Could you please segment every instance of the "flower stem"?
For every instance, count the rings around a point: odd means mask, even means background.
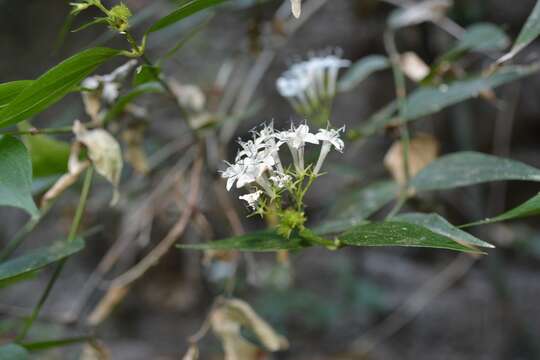
[[[25,324],[21,332],[16,339],[17,342],[23,341],[40,312],[47,299],[67,260],[67,258],[60,261],[57,265],[52,276],[39,300]],[[91,185],[93,174],[93,168],[90,167],[86,172],[80,197],[76,212],[72,222],[70,230],[68,235],[67,242],[71,242],[75,240],[86,204]]]

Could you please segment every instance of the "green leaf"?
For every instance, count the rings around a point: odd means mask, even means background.
[[[371,55],[360,59],[353,64],[340,79],[338,83],[338,90],[343,92],[351,90],[364,80],[370,75],[377,71],[384,70],[390,66],[390,62],[385,56],[379,55]]]
[[[321,225],[314,229],[315,232],[322,234],[334,233],[346,230],[365,221],[370,216],[379,210],[385,205],[395,198],[398,191],[398,186],[392,181],[380,181],[365,187],[363,187],[355,191],[348,191],[333,207],[330,214]]]
[[[390,28],[395,30],[403,27],[415,25],[430,21],[436,22],[443,17],[447,9],[451,3],[444,1],[421,1],[416,3],[408,4],[393,11],[388,18],[387,24]]]
[[[394,219],[422,226],[438,234],[448,237],[465,246],[474,246],[494,248],[494,246],[484,241],[479,239],[468,233],[454,226],[441,216],[433,213],[429,214],[421,213],[406,213],[396,216]]]
[[[487,76],[477,76],[467,79],[454,81],[452,83],[435,86],[422,87],[412,92],[406,100],[405,106],[406,110],[403,116],[406,122],[437,113],[447,107],[471,98],[479,96],[481,92],[489,90],[532,74],[540,70],[540,63],[527,66],[512,66],[504,67],[491,75]],[[394,112],[392,111],[393,103],[391,103],[367,120],[366,124],[361,127],[356,131],[363,135],[369,135],[381,130],[389,125],[395,124]]]
[[[20,92],[21,92],[33,82],[32,80],[22,80],[18,81],[8,82],[0,84],[0,111],[4,107],[8,105],[13,99],[17,97]]]
[[[62,98],[83,80],[87,77],[101,64],[107,60],[119,54],[121,51],[107,48],[92,48],[81,52],[65,60],[48,71],[21,91],[16,98],[11,101],[0,113],[0,127],[9,126],[26,119],[42,111]]]
[[[30,272],[19,275],[5,280],[0,280],[0,289],[2,289],[16,284],[20,282],[28,281],[33,279],[38,275],[39,271],[32,271],[34,272]]]
[[[465,51],[478,51],[501,50],[505,49],[509,45],[510,40],[504,31],[496,25],[489,23],[477,23],[467,28],[466,31],[460,39],[452,51],[462,52]]]
[[[84,242],[82,238],[77,238],[71,242],[63,241],[58,241],[48,247],[39,248],[17,258],[11,259],[0,264],[0,281],[15,278],[42,268],[72,255],[80,251],[84,248]]]
[[[540,1],[537,1],[535,6],[525,23],[518,36],[511,50],[506,54],[501,57],[497,62],[501,63],[510,59],[533,41],[540,33]]]
[[[286,239],[276,233],[269,231],[262,231],[253,233],[202,244],[180,244],[176,246],[182,249],[205,250],[233,250],[246,251],[263,252],[283,250],[294,250],[309,246],[304,240],[298,237],[291,237],[291,239]]]
[[[495,217],[490,218],[461,226],[466,227],[478,225],[487,224],[503,221],[531,216],[540,215],[540,193],[539,193],[524,203],[506,212]]]
[[[32,163],[33,175],[34,178],[47,177],[49,176],[63,174],[67,172],[67,164],[70,152],[70,146],[67,142],[59,141],[47,135],[28,135],[23,138],[28,149],[29,149]]]
[[[15,344],[8,344],[0,346],[0,359],[5,360],[25,360],[29,359],[29,355],[26,349],[25,348]]]
[[[227,0],[192,0],[187,2],[174,11],[168,15],[162,18],[152,25],[147,31],[147,33],[151,33],[160,30],[169,26],[204,9],[205,9],[219,4]]]
[[[358,246],[394,246],[417,247],[435,248],[446,249],[464,252],[478,253],[479,251],[473,248],[461,245],[451,238],[434,232],[422,226],[400,221],[384,221],[386,222],[372,223],[356,226],[338,237],[343,245]]]
[[[4,136],[0,138],[0,205],[11,206],[20,208],[28,212],[31,216],[35,217],[40,214],[35,204],[31,194],[32,186],[32,167],[29,154],[23,143],[14,137],[10,136]]]
[[[136,86],[151,82],[155,82],[158,78],[160,73],[161,73],[161,69],[157,66],[152,66],[144,64],[139,67],[135,73],[133,81],[133,86]]]
[[[459,152],[444,156],[436,160],[420,171],[411,181],[411,186],[418,191],[422,191],[446,189],[477,184],[492,181],[515,180],[532,181],[540,181],[540,170],[517,161],[475,152]]]

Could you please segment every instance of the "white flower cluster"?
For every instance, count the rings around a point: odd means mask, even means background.
[[[337,86],[336,85],[339,69],[347,67],[352,63],[349,60],[343,59],[337,54],[330,54],[322,56],[313,56],[308,60],[294,64],[277,79],[276,84],[279,93],[290,101],[292,106],[301,113],[305,113],[311,110],[317,109],[322,103],[327,102],[335,96]]]
[[[318,175],[328,153],[333,146],[337,151],[343,152],[344,144],[339,135],[345,129],[321,129],[315,134],[310,132],[307,124],[302,124],[296,127],[292,124],[290,130],[280,131],[274,131],[273,124],[265,125],[259,131],[253,130],[253,139],[245,142],[239,141],[241,148],[237,155],[233,164],[227,162],[228,168],[221,173],[222,177],[227,179],[226,187],[228,192],[236,182],[236,188],[241,188],[251,184],[256,184],[260,187],[254,186],[256,190],[246,195],[240,196],[240,199],[246,201],[251,208],[256,209],[260,198],[265,193],[271,199],[275,198],[279,189],[285,188],[294,181],[293,177],[298,178],[305,175],[304,150],[307,143],[314,144],[321,144],[319,157],[312,171],[312,175]],[[285,143],[288,147],[292,156],[295,172],[285,171],[279,155],[280,148]]]

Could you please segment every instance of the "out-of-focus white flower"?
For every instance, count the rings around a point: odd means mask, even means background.
[[[288,146],[290,150],[295,168],[299,172],[304,171],[304,148],[306,143],[318,144],[319,142],[315,135],[309,132],[309,128],[307,124],[302,124],[295,128],[292,124],[290,130],[281,132],[277,135],[280,140],[285,142]]]
[[[301,14],[301,0],[291,0],[291,9],[292,13],[295,18],[299,18]]]
[[[119,97],[119,90],[121,86],[121,82],[127,77],[130,71],[134,68],[138,61],[133,59],[119,67],[109,74],[103,75],[96,75],[89,77],[82,81],[81,86],[86,89],[96,91],[101,90],[101,98],[107,103],[112,103]]]
[[[258,201],[262,193],[262,191],[258,190],[256,191],[245,195],[239,196],[239,199],[246,201],[248,206],[254,210],[256,210]]]
[[[350,60],[343,59],[337,54],[322,55],[314,56],[305,61],[294,64],[277,79],[276,84],[277,90],[283,97],[287,98],[295,110],[301,114],[306,115],[318,110],[322,106],[327,106],[336,94],[336,85],[339,69],[350,66]]]
[[[344,127],[337,129],[319,129],[318,133],[315,135],[317,139],[321,141],[322,144],[318,160],[314,169],[314,174],[318,174],[332,146],[338,151],[342,152],[344,147],[344,143],[340,136],[340,132],[342,132],[346,129]]]

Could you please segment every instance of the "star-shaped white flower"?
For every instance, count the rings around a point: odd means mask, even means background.
[[[279,139],[287,143],[291,148],[298,149],[305,146],[306,143],[318,144],[319,142],[316,136],[309,132],[309,126],[306,124],[302,124],[295,128],[292,124],[290,131],[282,131],[278,136]]]
[[[327,142],[331,144],[337,151],[342,152],[344,147],[344,143],[340,136],[340,132],[343,132],[345,128],[344,127],[337,129],[319,129],[318,133],[315,135],[317,139],[323,142]]]
[[[316,136],[322,143],[322,144],[318,160],[314,169],[314,174],[318,174],[323,164],[326,157],[332,146],[338,151],[342,152],[344,147],[344,143],[340,136],[340,132],[343,132],[345,128],[344,127],[337,129],[320,129]]]
[[[302,124],[295,128],[292,124],[290,130],[281,132],[277,135],[278,139],[287,143],[293,159],[293,163],[297,172],[304,172],[304,148],[306,143],[318,144],[319,142],[315,135],[309,132],[309,128],[307,124]]]
[[[230,190],[236,181],[244,174],[246,169],[245,165],[236,163],[235,164],[231,164],[227,162],[226,162],[228,166],[229,165],[227,169],[221,173],[222,178],[227,178],[227,182],[226,187],[227,191],[231,191]]]

